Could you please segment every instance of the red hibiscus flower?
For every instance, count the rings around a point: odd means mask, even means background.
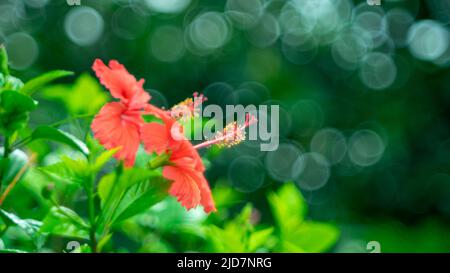
[[[185,207],[189,209],[202,205],[206,213],[216,211],[214,203],[208,183],[204,176],[205,168],[197,151],[193,146],[183,135],[182,126],[168,113],[160,112],[158,116],[163,122],[163,124],[155,122],[148,123],[142,126],[141,130],[142,140],[146,151],[150,153],[155,152],[159,154],[168,153],[169,157],[169,164],[163,167],[163,176],[173,182],[169,190],[170,194],[176,197],[179,202]]]
[[[199,115],[198,107],[207,99],[195,92],[194,99],[187,99],[169,110],[164,110],[149,104],[150,96],[143,88],[143,80],[137,81],[124,67],[116,61],[111,61],[107,67],[101,60],[95,60],[93,68],[100,81],[118,101],[105,104],[95,117],[91,125],[94,135],[106,149],[121,148],[114,156],[119,160],[124,160],[125,166],[130,167],[134,165],[136,154],[142,140],[146,152],[167,156],[167,160],[163,160],[163,176],[173,182],[169,190],[170,194],[176,197],[181,204],[188,209],[201,205],[206,213],[216,211],[210,188],[208,183],[204,176],[205,168],[199,155],[197,149],[208,147],[212,145],[230,146],[240,143],[245,137],[245,128],[257,120],[253,117],[248,116],[244,125],[237,125],[236,121],[230,124],[213,139],[194,146],[184,137],[182,125],[177,120],[185,120]],[[157,122],[145,123],[142,114],[155,116],[162,120],[162,124]]]
[[[129,74],[123,65],[114,60],[109,62],[109,67],[104,64],[101,60],[97,59],[93,65],[93,69],[103,85],[108,89],[113,97],[119,99],[119,101],[106,104],[95,117],[91,125],[94,135],[106,149],[122,147],[115,155],[116,159],[125,161],[125,166],[130,167],[134,165],[135,158],[140,142],[140,129],[144,122],[140,112],[147,104],[151,97],[143,88],[144,80],[137,81],[133,75]]]

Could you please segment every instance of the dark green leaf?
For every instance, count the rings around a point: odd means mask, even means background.
[[[1,102],[0,104],[4,111],[11,113],[18,113],[27,112],[31,111],[35,109],[37,105],[37,102],[32,99],[32,98],[26,95],[20,93],[16,91],[15,91],[8,90],[1,93]]]
[[[34,131],[31,136],[33,141],[39,139],[45,139],[54,141],[66,144],[75,149],[81,152],[86,155],[89,155],[89,151],[86,145],[81,141],[74,136],[68,133],[50,126],[38,126]]]
[[[7,212],[1,209],[0,210],[0,216],[5,223],[9,226],[17,226],[27,234],[31,238],[32,238],[37,248],[41,247],[45,239],[43,235],[39,231],[40,227],[42,226],[42,222],[36,220],[30,219],[21,219],[16,215],[12,213]]]
[[[53,207],[44,219],[43,224],[39,231],[42,233],[47,233],[64,237],[85,239],[89,239],[89,227],[81,217],[75,212],[68,208],[59,206],[60,207]]]
[[[136,214],[146,209],[160,201],[167,194],[167,184],[160,174],[154,171],[143,169],[134,168],[125,170],[117,180],[115,174],[111,174],[103,177],[98,186],[98,191],[102,206],[104,215],[103,224],[107,223],[112,223],[117,220],[123,220]]]
[[[170,183],[162,177],[155,176],[147,181],[142,182],[135,185],[129,188],[126,193],[119,205],[116,211],[116,215],[113,221],[114,223],[118,223],[145,211],[157,203],[163,200],[167,195],[168,190]]]
[[[41,75],[25,83],[25,85],[19,90],[23,93],[26,94],[31,95],[38,90],[44,86],[57,79],[73,75],[74,73],[70,71],[58,70],[54,70]]]
[[[38,168],[41,171],[52,179],[65,183],[82,185],[88,178],[90,174],[90,168],[87,161],[83,159],[72,159],[66,156],[62,156],[60,162],[50,165]]]
[[[28,121],[29,117],[29,112],[36,108],[37,103],[32,99],[28,96],[22,94],[16,91],[6,90],[8,91],[3,91],[0,95],[0,130],[3,130],[6,135],[12,135],[16,130],[21,129],[25,127]]]

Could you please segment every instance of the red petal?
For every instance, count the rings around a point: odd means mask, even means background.
[[[127,167],[133,166],[140,141],[139,133],[140,127],[143,121],[139,114],[127,114],[127,110],[126,106],[118,102],[113,102],[104,105],[100,111],[95,117],[91,125],[91,128],[94,133],[94,137],[98,139],[101,144],[107,149],[112,149],[118,147],[122,148],[115,155],[115,159],[124,160]]]
[[[165,125],[156,122],[152,122],[143,125],[141,129],[141,138],[145,148],[145,150],[149,153],[155,152],[159,154],[167,150],[169,143],[169,139]]]
[[[181,204],[188,209],[194,208],[199,205],[202,205],[206,213],[217,211],[216,210],[211,192],[208,184],[202,173],[186,166],[180,166],[179,162],[174,162],[176,166],[166,166],[163,170],[163,176],[170,180],[174,181],[169,191],[170,194],[176,197]]]
[[[130,107],[133,108],[140,108],[150,100],[150,96],[143,88],[144,80],[137,81],[135,77],[128,72],[123,65],[114,60],[109,63],[110,68],[104,64],[100,59],[96,59],[92,67],[100,81],[104,86],[110,90],[111,95],[115,98],[119,99]]]
[[[187,208],[188,210],[197,206],[200,204],[201,196],[200,190],[197,185],[197,184],[190,176],[183,172],[183,170],[179,168],[170,166],[166,166],[163,170],[163,175],[168,179],[174,181],[169,190],[169,193],[177,198],[181,205]]]

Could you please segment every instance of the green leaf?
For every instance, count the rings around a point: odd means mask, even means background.
[[[296,232],[295,240],[291,240],[291,242],[308,252],[316,253],[320,252],[324,252],[330,249],[336,242],[339,237],[340,232],[336,227],[330,224],[323,223],[313,222],[308,221],[301,224]]]
[[[42,226],[40,229],[40,233],[47,233],[64,237],[84,239],[89,239],[89,227],[81,217],[77,213],[70,209],[65,207],[57,206],[59,207],[53,207],[44,219]]]
[[[117,216],[112,220],[116,224],[134,216],[145,211],[154,205],[158,203],[164,199],[167,195],[168,190],[170,183],[162,177],[157,176],[148,180],[137,184],[129,188],[117,208],[116,213]]]
[[[116,175],[113,173],[105,175],[100,179],[100,180],[98,184],[97,191],[100,198],[101,203],[102,207],[105,207],[112,190],[115,182],[116,182]]]
[[[96,159],[93,166],[93,171],[96,172],[100,171],[101,169],[114,155],[116,153],[120,150],[120,147],[119,147],[109,150],[108,150],[100,154]]]
[[[39,170],[54,180],[69,184],[75,184],[82,185],[88,178],[90,174],[90,168],[87,161],[83,159],[72,159],[66,156],[62,156],[60,162],[50,165],[38,168]]]
[[[295,230],[298,225],[302,222],[307,212],[307,206],[301,194],[297,188],[293,183],[287,183],[279,189],[277,193],[270,193],[268,196],[269,202],[276,221],[282,232],[290,232],[291,230]]]
[[[74,73],[70,71],[60,70],[55,70],[43,74],[25,83],[25,84],[20,90],[23,94],[31,95],[41,88],[53,81],[60,78],[70,76],[74,74]]]
[[[41,93],[45,99],[49,99],[58,100],[64,103],[71,115],[90,114],[95,113],[109,100],[107,93],[103,91],[98,81],[88,74],[82,74],[76,81],[74,85],[54,85],[44,88]]]
[[[271,227],[264,229],[252,233],[249,238],[248,247],[248,251],[250,252],[254,252],[265,245],[268,240],[272,234],[274,229]]]
[[[103,213],[103,224],[118,222],[142,212],[163,199],[167,193],[168,182],[157,172],[145,169],[134,168],[125,170],[117,179],[116,174],[110,174],[102,178],[98,186],[98,192],[101,202]]]
[[[98,252],[101,252],[105,246],[110,240],[111,239],[113,234],[111,233],[109,233],[99,240],[97,247]]]
[[[11,135],[17,130],[24,128],[27,124],[29,117],[29,112],[36,108],[37,102],[36,102],[28,96],[22,94],[16,91],[6,90],[8,91],[3,91],[0,95],[0,128],[6,135]]]
[[[10,75],[7,75],[5,78],[5,82],[3,88],[3,90],[19,91],[23,86],[24,85],[22,81],[20,79]]]
[[[46,139],[66,144],[71,147],[81,152],[85,155],[89,155],[89,151],[86,145],[81,141],[74,136],[68,133],[50,126],[38,126],[33,132],[31,136],[32,141],[39,139]]]
[[[8,90],[1,93],[1,101],[0,105],[3,109],[4,111],[12,113],[18,113],[27,112],[31,111],[35,109],[37,105],[37,102],[35,101],[30,97],[26,95],[20,93],[16,91]]]
[[[26,253],[28,252],[24,251],[17,249],[0,249],[0,253]]]
[[[331,224],[308,221],[304,221],[307,211],[307,206],[300,192],[294,184],[289,183],[282,186],[277,193],[271,193],[268,197],[279,231],[279,242],[277,251],[286,252],[322,252],[326,251],[336,243],[339,235],[339,230]]]
[[[36,220],[30,219],[21,219],[16,215],[12,213],[7,212],[1,209],[0,210],[0,216],[5,223],[9,226],[17,226],[27,234],[33,241],[36,247],[39,248],[43,245],[45,238],[39,231],[40,227],[42,226],[42,222]]]
[[[233,220],[226,222],[223,228],[212,225],[208,226],[207,229],[208,240],[211,244],[213,248],[212,250],[216,252],[254,252],[263,248],[267,248],[268,242],[274,229],[272,227],[256,230],[256,229],[251,222],[251,217],[253,209],[251,204],[247,204],[238,215]]]
[[[0,46],[0,73],[4,74],[5,75],[9,75],[8,62],[8,58],[5,46],[2,43]]]
[[[0,148],[0,175],[2,183],[7,183],[11,182],[16,175],[20,170],[27,162],[28,158],[26,154],[22,151],[17,149],[13,151],[13,152],[9,154],[8,158],[3,158],[4,150],[4,148]]]
[[[5,78],[3,74],[1,72],[0,75],[0,92],[5,84]]]

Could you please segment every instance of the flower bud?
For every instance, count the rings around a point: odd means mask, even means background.
[[[46,199],[50,199],[52,194],[55,187],[56,186],[52,183],[49,184],[43,187],[42,192],[41,190],[41,195]]]

